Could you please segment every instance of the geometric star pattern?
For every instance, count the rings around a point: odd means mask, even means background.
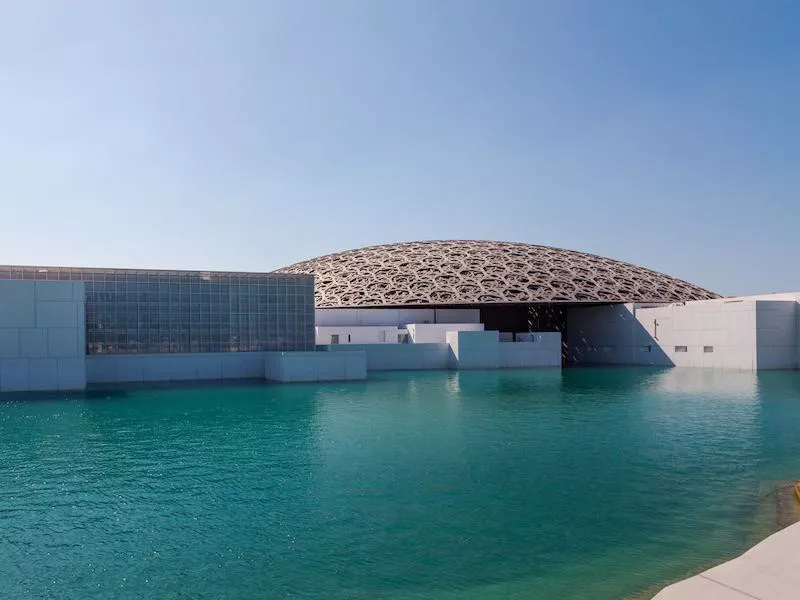
[[[367,247],[328,255],[298,263],[278,270],[278,272],[315,274],[315,301],[318,308],[524,303],[673,302],[717,298],[717,294],[675,278],[635,265],[581,252],[523,243],[462,240],[399,243]]]

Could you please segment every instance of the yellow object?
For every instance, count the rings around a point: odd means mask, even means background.
[[[799,502],[800,500],[800,481],[797,481],[794,486],[795,497],[796,496],[798,500]]]

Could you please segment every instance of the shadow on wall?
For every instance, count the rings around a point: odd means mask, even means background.
[[[574,365],[610,364],[667,367],[675,366],[674,362],[663,350],[658,340],[635,316],[628,305],[611,305],[596,307],[581,307],[569,309],[567,319],[570,334],[567,353],[567,364]]]

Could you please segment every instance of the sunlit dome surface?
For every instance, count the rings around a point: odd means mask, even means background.
[[[315,274],[316,307],[357,307],[574,302],[671,302],[717,298],[716,294],[681,280],[638,266],[611,259],[575,251],[522,243],[454,240],[399,243],[354,249],[301,262],[278,270],[279,272]]]

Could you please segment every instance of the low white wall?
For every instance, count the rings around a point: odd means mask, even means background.
[[[264,371],[266,379],[282,382],[304,382],[354,380],[362,380],[366,378],[367,368],[365,351],[352,351],[329,352],[320,351],[312,352],[267,352],[264,359]]]
[[[327,346],[326,350],[333,352],[347,351],[356,349],[365,351],[367,370],[442,370],[450,368],[450,348],[446,343],[440,344],[385,344],[346,346]]]
[[[2,280],[0,284],[0,391],[20,391],[73,390],[86,388],[85,354],[85,287],[83,282],[54,281]]]
[[[352,344],[398,344],[399,329],[395,326],[316,326],[316,345],[325,345],[332,344],[332,335],[338,335],[339,343],[343,345]]]
[[[156,354],[93,355],[86,358],[86,375],[88,383],[110,383],[184,381],[224,379],[255,379],[264,378],[264,352],[242,352],[238,353]]]
[[[420,343],[447,343],[447,333],[453,331],[484,331],[484,325],[480,323],[463,323],[431,324],[414,323],[407,326],[410,341],[415,344]]]
[[[452,366],[461,369],[495,369],[500,368],[500,343],[497,331],[471,331],[460,330],[456,331],[448,331],[446,335],[448,344],[451,349]]]
[[[561,365],[561,334],[557,332],[530,333],[529,341],[524,341],[500,343],[499,348],[499,368],[505,368],[556,367]]]
[[[444,309],[422,308],[370,308],[356,309],[318,308],[315,312],[315,322],[317,326],[394,326],[403,328],[410,323],[480,323],[480,309]]]

